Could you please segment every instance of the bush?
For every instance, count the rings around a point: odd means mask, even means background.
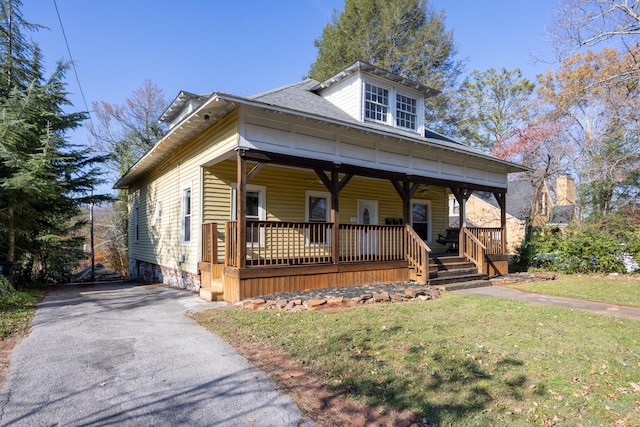
[[[13,295],[17,292],[16,291],[15,289],[4,275],[0,275],[0,299],[4,300]]]
[[[617,228],[613,222],[597,221],[580,227],[571,226],[564,229],[550,228],[535,231],[529,240],[524,242],[519,251],[519,262],[521,266],[529,266],[567,273],[605,273],[618,272],[623,273],[627,271],[624,262],[624,254],[631,254],[637,258],[640,253],[640,231],[637,227]]]

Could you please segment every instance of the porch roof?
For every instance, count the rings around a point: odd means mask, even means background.
[[[126,189],[139,177],[159,164],[192,137],[242,105],[257,107],[277,112],[319,121],[330,124],[373,133],[396,139],[478,158],[505,166],[508,173],[528,171],[528,169],[520,165],[499,159],[449,138],[431,131],[422,136],[415,133],[373,123],[358,121],[313,91],[320,84],[311,78],[303,81],[249,97],[243,97],[222,93],[212,93],[203,104],[170,130],[114,184],[114,189]]]

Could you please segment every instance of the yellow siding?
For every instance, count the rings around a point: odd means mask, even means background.
[[[197,273],[197,264],[200,251],[201,197],[201,165],[206,162],[212,151],[225,144],[234,143],[237,139],[237,114],[234,112],[174,152],[170,157],[144,177],[130,189],[130,206],[133,210],[136,204],[140,207],[139,221],[141,233],[139,242],[130,244],[130,257],[135,259],[190,272]],[[191,242],[187,245],[181,244],[181,228],[182,190],[187,185],[191,185]],[[162,202],[162,218],[154,218],[157,200]],[[130,222],[130,239],[133,239],[133,213]],[[179,262],[184,256],[184,263]]]
[[[266,165],[249,184],[266,187],[266,208],[268,221],[280,221],[301,222],[305,221],[305,190],[328,192],[314,171],[280,167],[275,165]],[[402,218],[402,202],[390,181],[353,177],[340,193],[339,204],[340,223],[347,224],[357,217],[357,199],[378,200],[378,223],[384,226],[386,218]],[[205,195],[203,217],[205,222],[217,222],[219,233],[218,245],[219,261],[223,263],[224,251],[224,241],[222,236],[223,224],[231,219],[231,185],[237,181],[236,161],[228,160],[204,169],[204,191]],[[447,249],[434,241],[438,233],[443,234],[448,225],[448,208],[447,195],[443,187],[429,186],[428,192],[417,192],[413,199],[431,200],[432,214],[432,232],[433,242],[429,242],[430,247],[437,253]],[[251,170],[252,164],[248,164],[247,170]]]

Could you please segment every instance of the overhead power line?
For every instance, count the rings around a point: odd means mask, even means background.
[[[93,125],[91,111],[88,106],[80,81],[75,62],[73,59],[68,41],[56,0],[53,0],[56,12],[60,25],[63,36],[68,54],[74,73],[75,77],[85,109],[89,115],[89,120],[93,128]]]

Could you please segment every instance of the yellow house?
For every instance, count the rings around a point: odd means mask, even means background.
[[[427,284],[506,272],[505,199],[508,173],[524,171],[523,167],[495,158],[428,130],[424,122],[425,99],[439,92],[363,62],[357,62],[323,83],[311,79],[246,98],[219,92],[200,96],[182,91],[160,118],[170,124],[169,132],[118,181],[114,187],[129,190],[129,250],[131,278],[200,291],[203,297],[235,302],[252,296],[295,290],[415,280]],[[463,205],[474,191],[490,192],[502,204],[502,220],[496,228],[462,227],[459,233],[459,254],[454,257],[436,257],[448,248],[435,240],[448,228],[448,193],[452,193]]]

